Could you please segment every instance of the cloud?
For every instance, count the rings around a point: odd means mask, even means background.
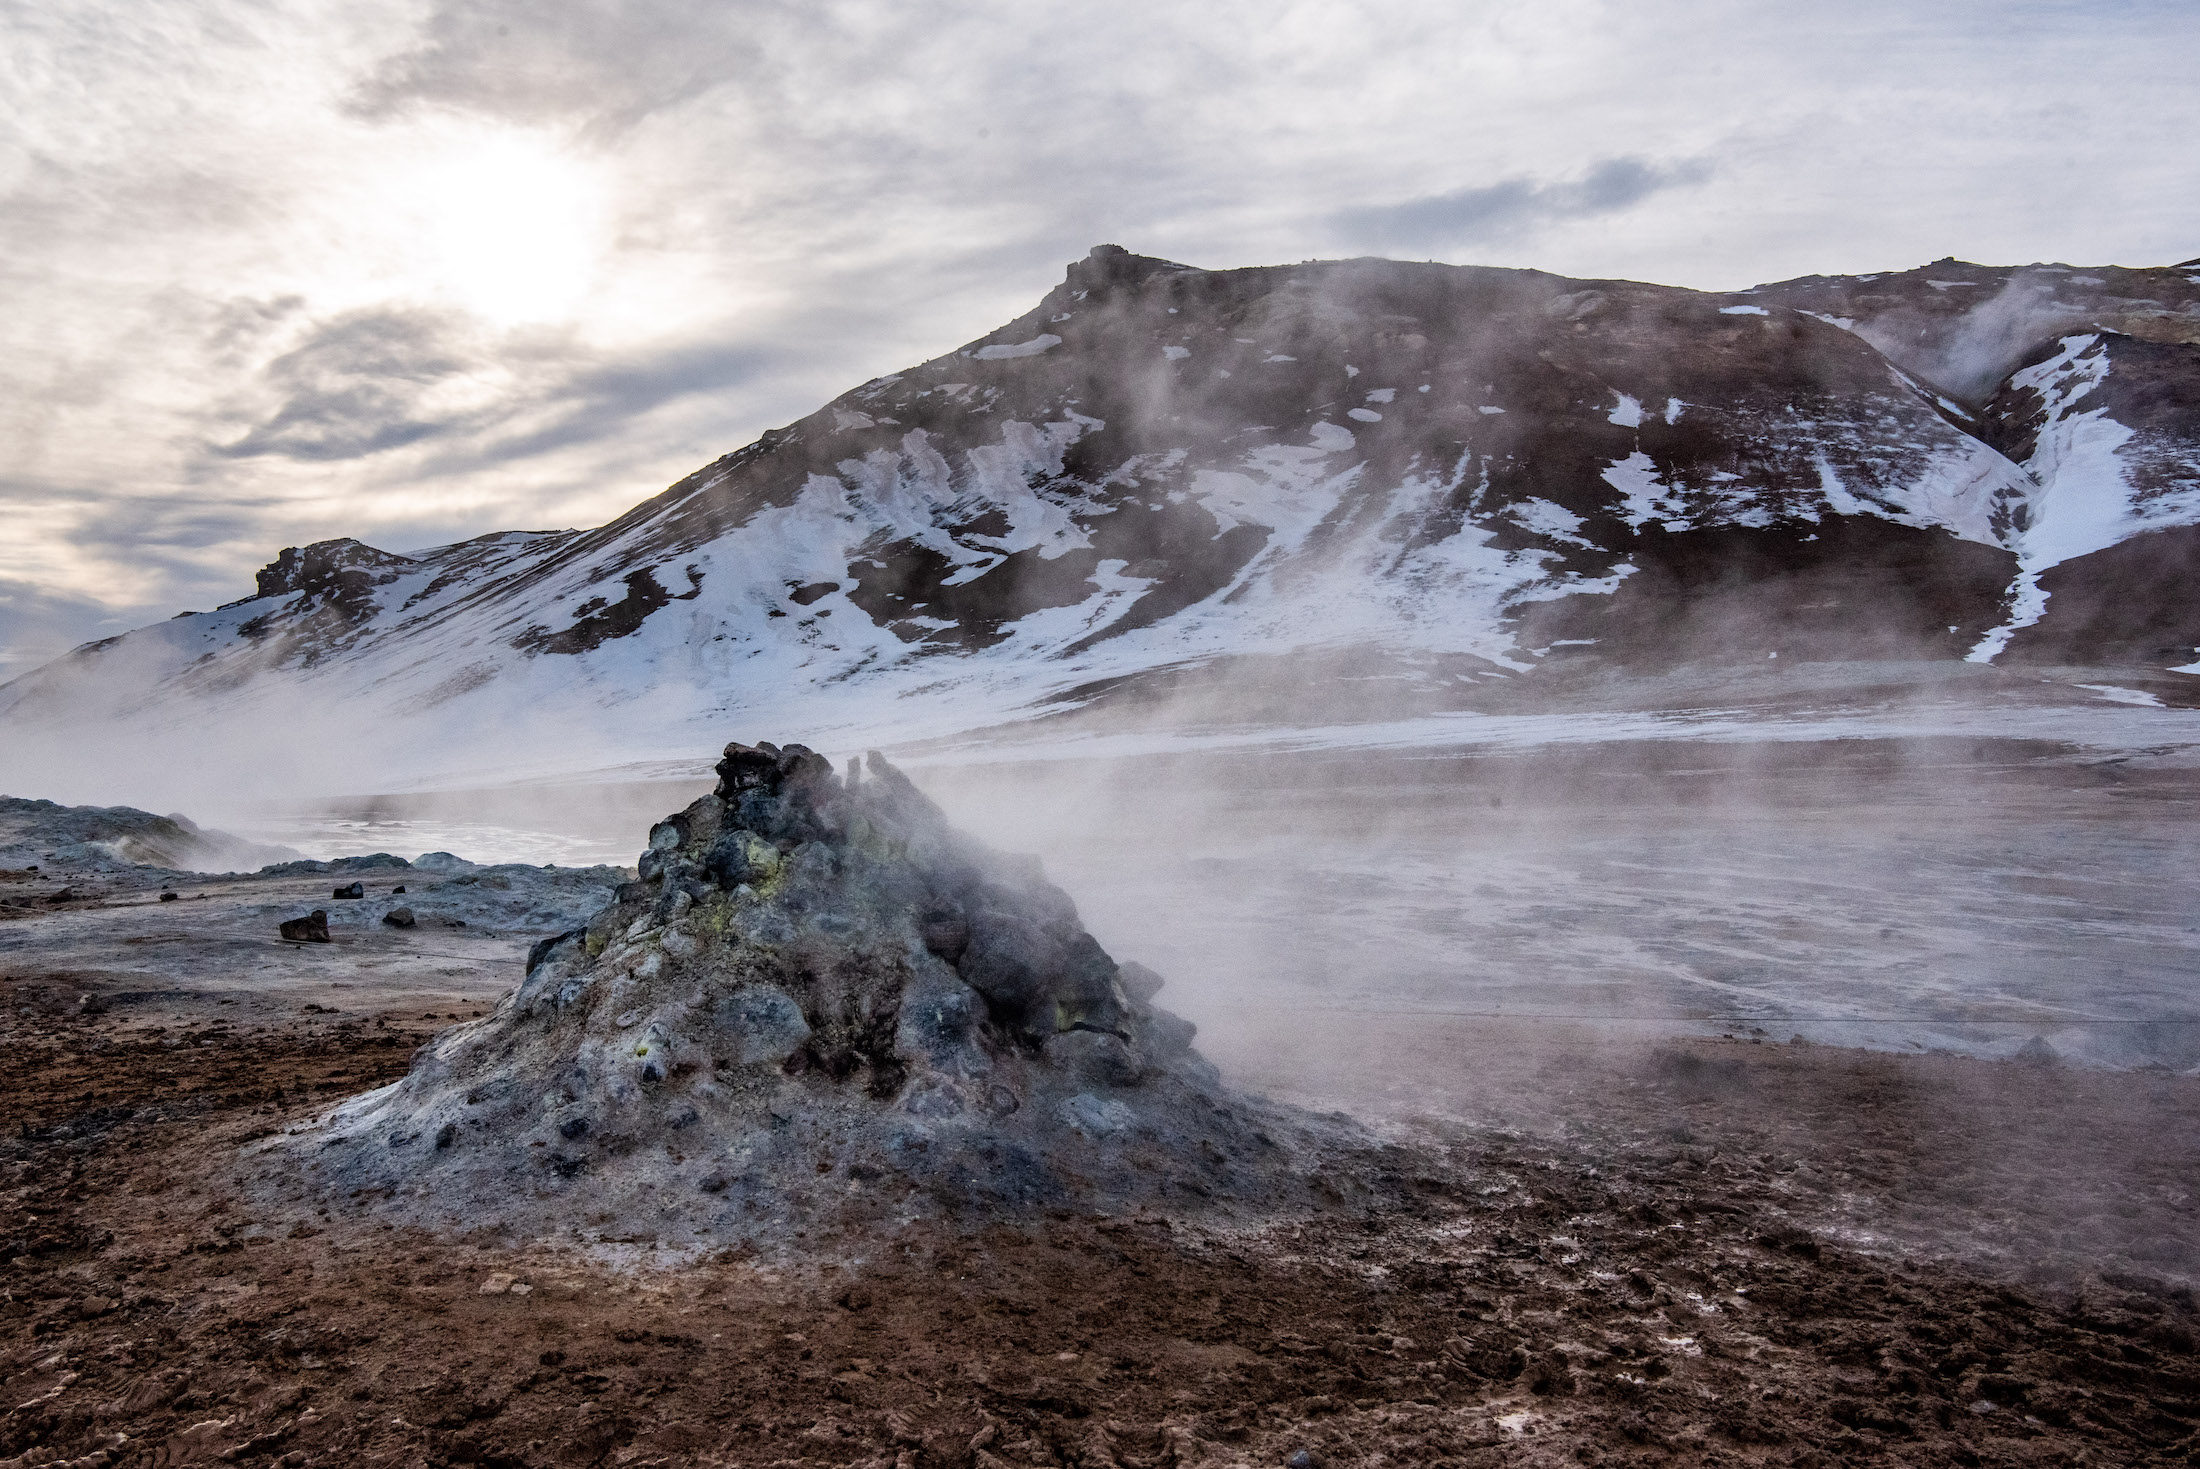
[[[746,0],[703,6],[684,0],[442,0],[431,9],[417,41],[384,59],[350,90],[346,109],[363,118],[386,119],[423,106],[465,110],[521,123],[563,125],[583,119],[611,132],[718,88],[751,81],[769,34],[803,22],[804,9],[767,0]]]
[[[569,446],[599,441],[631,425],[637,418],[685,398],[737,388],[788,364],[790,352],[765,342],[686,344],[628,359],[589,364],[561,384],[544,422],[481,446],[484,454],[501,462],[550,453]]]
[[[1701,159],[1660,166],[1636,157],[1620,157],[1601,160],[1576,180],[1552,183],[1519,178],[1417,198],[1396,204],[1340,210],[1330,220],[1342,238],[1377,249],[1444,253],[1458,248],[1517,238],[1555,224],[1625,211],[1662,192],[1703,182],[1712,176],[1712,165]]]
[[[381,453],[449,430],[462,414],[437,400],[450,380],[484,364],[462,344],[449,318],[421,310],[372,310],[347,315],[315,328],[304,343],[274,359],[262,372],[262,391],[277,401],[242,437],[213,449],[229,459],[274,455],[306,460],[345,460]]]

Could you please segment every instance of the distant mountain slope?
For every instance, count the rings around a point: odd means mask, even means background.
[[[183,815],[159,816],[129,807],[62,806],[49,801],[0,795],[0,869],[42,868],[48,872],[102,871],[142,864],[172,871],[220,872],[253,869],[299,857],[291,848],[251,842],[221,831],[202,828]]]
[[[1902,276],[1817,278],[1728,295],[1520,271],[1362,260],[1209,272],[1102,246],[1025,316],[951,354],[860,387],[591,531],[509,533],[404,557],[341,539],[281,553],[249,600],[91,645],[0,689],[0,730],[178,729],[210,717],[343,731],[371,717],[462,744],[553,722],[583,732],[624,711],[623,748],[700,749],[736,721],[827,718],[927,732],[1005,719],[1048,697],[1198,660],[1310,648],[1353,649],[1433,681],[1506,680],[1555,657],[1645,663],[1799,656],[2192,660],[2188,530],[2200,517],[2194,458],[2200,287],[2188,271],[1991,271],[1946,261]]]
[[[1990,655],[2060,662],[2179,666],[2200,653],[2200,580],[2200,288],[2200,260],[2165,269],[1988,268],[1946,259],[1914,271],[1873,276],[1812,278],[1759,288],[1750,297],[1804,310],[1853,330],[1903,369],[1955,396],[1954,418],[2024,468],[2030,482],[2020,513],[2001,537],[2021,562],[2011,621],[1984,650]]]

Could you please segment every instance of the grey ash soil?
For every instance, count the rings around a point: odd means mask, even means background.
[[[128,808],[67,807],[43,800],[0,800],[0,973],[61,975],[90,1005],[128,1027],[141,1015],[187,1013],[197,1019],[264,1022],[296,1013],[302,1003],[327,1016],[442,998],[455,980],[482,980],[522,961],[531,944],[586,920],[632,872],[618,868],[477,864],[442,852],[409,861],[386,853],[324,861],[290,858],[250,872],[192,872],[182,864],[191,857],[273,854],[189,823]],[[283,943],[278,926],[319,909],[328,915],[330,943]],[[414,916],[410,927],[383,921],[400,909]],[[333,896],[355,883],[362,895],[354,901]]]
[[[1356,1127],[1238,1094],[1192,1049],[1193,1026],[1153,1004],[1161,977],[1110,958],[1032,861],[996,853],[951,829],[941,811],[876,753],[843,776],[802,746],[728,746],[716,790],[653,828],[638,874],[583,926],[534,945],[524,981],[487,1016],[442,1035],[397,1086],[358,1098],[262,1150],[269,1205],[307,1211],[335,1201],[429,1228],[491,1227],[537,1237],[649,1239],[672,1247],[741,1244],[782,1252],[797,1238],[868,1254],[920,1220],[974,1228],[1048,1208],[1168,1207],[1180,1213],[1245,1218],[1371,1199],[1385,1151]]]

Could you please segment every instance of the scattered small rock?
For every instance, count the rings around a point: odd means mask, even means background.
[[[63,888],[48,896],[45,901],[51,904],[58,904],[75,900],[80,896],[72,886]]]
[[[409,907],[402,906],[391,910],[383,916],[382,922],[386,925],[398,928],[408,929],[416,927],[416,917]]]
[[[178,901],[180,896],[178,893],[171,891],[164,891],[159,894],[158,901],[164,903]]]
[[[327,943],[332,942],[328,927],[328,916],[325,910],[316,909],[306,916],[283,921],[278,928],[282,938],[289,941]]]
[[[78,1014],[86,1016],[94,1016],[106,1013],[108,1007],[97,995],[85,994],[79,997],[77,1006]]]
[[[332,890],[332,898],[342,900],[352,900],[363,899],[365,895],[364,884],[358,880],[347,885],[336,887]]]
[[[512,1290],[516,1282],[516,1276],[505,1272],[496,1272],[489,1275],[479,1287],[479,1293],[487,1295],[504,1294]]]
[[[405,884],[398,884],[392,890],[394,895],[401,895],[406,894],[407,888]]]

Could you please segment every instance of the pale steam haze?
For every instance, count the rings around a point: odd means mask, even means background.
[[[2200,253],[2200,190],[2191,152],[2162,142],[2200,134],[2200,17],[2189,4],[1740,4],[870,5],[147,3],[124,4],[9,5],[0,80],[0,678],[91,638],[249,594],[252,570],[283,546],[346,535],[399,551],[500,530],[592,525],[865,378],[935,355],[1022,312],[1097,240],[1214,268],[1373,252],[1727,289],[1809,273],[1903,268],[1948,254],[1985,262],[2165,263]]]

